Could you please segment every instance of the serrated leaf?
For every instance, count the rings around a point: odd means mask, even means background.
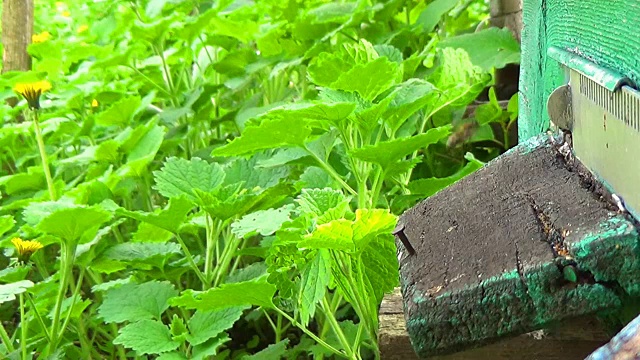
[[[287,349],[287,346],[289,342],[289,339],[285,339],[277,343],[269,345],[268,347],[255,354],[242,357],[242,360],[264,360],[281,359],[284,355]]]
[[[111,288],[105,293],[103,302],[98,309],[99,315],[106,323],[143,320],[144,319],[160,319],[161,314],[169,307],[168,300],[178,295],[178,293],[174,286],[168,282],[151,281],[141,284],[125,284],[117,288]]]
[[[249,190],[264,189],[276,186],[282,179],[286,178],[289,172],[285,167],[273,168],[261,168],[258,164],[263,162],[266,159],[271,158],[267,155],[257,154],[247,159],[245,158],[237,158],[227,164],[224,168],[226,175],[224,185],[239,184],[240,182],[242,188]]]
[[[394,84],[397,80],[400,71],[397,63],[391,62],[387,57],[381,57],[366,64],[357,64],[339,76],[337,80],[329,85],[332,88],[357,93],[364,99],[371,101]]]
[[[172,339],[169,328],[159,321],[149,320],[144,319],[127,325],[120,330],[118,336],[113,341],[114,344],[118,344],[132,349],[141,354],[158,354],[174,350],[178,348],[180,344]]]
[[[207,310],[212,310],[238,306],[260,306],[266,308],[271,308],[274,306],[272,300],[276,290],[276,287],[266,281],[266,276],[258,279],[250,281],[228,284],[224,284],[219,287],[202,292],[197,293],[191,290],[184,291],[181,296],[170,300],[171,305],[184,307],[188,309]]]
[[[159,266],[165,260],[173,255],[181,253],[180,245],[173,243],[161,243],[129,242],[114,245],[105,251],[103,256],[109,259],[124,262],[138,263],[139,262],[147,262],[155,264]],[[158,261],[153,261],[155,257]]]
[[[125,125],[132,121],[141,104],[141,99],[137,96],[133,97],[127,97],[118,101],[112,105],[106,110],[98,114],[95,120],[98,125],[110,126],[113,125]]]
[[[353,235],[352,222],[345,219],[338,219],[325,224],[318,225],[316,229],[312,233],[305,236],[303,240],[298,243],[298,248],[303,249],[329,249],[350,252],[355,251],[355,245],[353,241]]]
[[[389,293],[397,286],[399,277],[398,270],[398,261],[396,255],[395,237],[390,234],[381,234],[373,239],[364,250],[360,258],[365,269],[365,273],[371,285],[371,289],[374,295],[372,300],[375,304],[379,304],[385,293]]]
[[[38,229],[48,234],[56,236],[68,242],[74,242],[78,240],[89,230],[96,229],[101,225],[111,219],[112,214],[98,206],[88,207],[78,207],[55,210],[49,215],[42,219],[37,226]]]
[[[20,281],[2,285],[0,285],[0,304],[5,302],[14,300],[18,294],[24,293],[29,288],[33,287],[34,283],[29,280],[22,280]]]
[[[156,360],[188,360],[187,357],[183,354],[179,352],[164,352],[157,357]]]
[[[193,347],[192,355],[190,360],[202,360],[209,359],[217,354],[217,350],[224,344],[231,340],[227,334],[224,333],[219,336],[204,343]]]
[[[424,108],[429,105],[435,104],[435,100],[438,98],[439,94],[433,84],[420,79],[411,79],[395,87],[393,91],[389,96],[393,98],[385,110],[383,117],[393,133],[402,125],[405,120],[419,110]]]
[[[350,199],[345,197],[341,191],[328,188],[322,189],[303,189],[300,196],[296,200],[302,213],[314,214],[317,218],[317,223],[321,224],[342,218],[350,210],[349,203]]]
[[[490,79],[490,76],[480,68],[473,65],[467,52],[463,49],[443,48],[438,50],[440,64],[429,78],[429,81],[435,85],[441,92],[437,102],[432,106],[438,109],[448,105],[453,106],[466,106],[472,102],[478,96]]]
[[[251,125],[247,126],[241,136],[236,138],[227,144],[214,150],[212,156],[235,156],[251,154],[256,152],[262,150],[284,147],[303,147],[306,140],[310,135],[312,130],[304,120],[285,117],[287,118],[274,118],[266,119],[257,125]]]
[[[385,209],[357,209],[355,213],[356,217],[355,221],[353,223],[353,240],[357,249],[364,249],[374,237],[383,234],[390,234],[393,230],[397,222],[397,217]]]
[[[164,196],[168,198],[176,198],[182,196],[186,197],[194,202],[199,201],[193,190],[199,190],[205,192],[211,192],[217,189],[224,181],[225,174],[222,168],[219,164],[215,163],[210,164],[206,161],[196,157],[189,160],[173,157],[166,160],[161,170],[154,173],[156,183],[155,188]]]
[[[175,234],[186,219],[187,214],[192,210],[193,206],[192,202],[181,196],[182,197],[174,197],[169,200],[168,206],[164,209],[154,213],[135,212],[120,208],[116,210],[116,214],[125,216],[150,224],[171,232]]]
[[[502,28],[491,27],[477,32],[446,38],[439,42],[438,46],[442,48],[459,48],[463,49],[468,53],[472,63],[486,71],[490,71],[495,68],[498,69],[504,68],[507,64],[520,63],[520,46],[509,29]]]
[[[277,209],[260,210],[244,216],[240,219],[231,224],[232,231],[237,237],[242,238],[248,235],[255,234],[259,234],[263,236],[267,236],[275,233],[281,226],[285,222],[290,220],[290,216],[294,209],[293,205],[289,204]]]
[[[444,126],[431,129],[424,133],[406,138],[402,138],[378,143],[377,145],[367,146],[357,149],[352,150],[351,154],[358,159],[379,164],[383,169],[387,169],[395,162],[401,160],[406,156],[420,149],[436,143],[448,136],[451,132],[451,126]]]
[[[314,317],[316,306],[324,297],[330,282],[331,262],[327,250],[320,249],[312,260],[306,264],[301,273],[300,288],[298,296],[298,306],[300,321],[304,327],[308,325],[310,319]]]
[[[1,270],[0,271],[0,283],[8,283],[17,282],[25,279],[33,267],[29,266],[10,266],[6,268]]]
[[[239,306],[224,309],[214,310],[196,311],[187,324],[191,333],[187,337],[187,339],[192,346],[200,345],[212,338],[214,338],[224,331],[230,329],[237,320],[239,320],[243,313],[249,306]]]

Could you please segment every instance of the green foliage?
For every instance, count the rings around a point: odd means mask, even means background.
[[[398,265],[392,232],[398,215],[416,203],[469,174],[516,143],[508,137],[517,117],[517,97],[505,104],[491,87],[493,70],[518,61],[518,46],[508,32],[494,29],[474,31],[488,17],[486,1],[362,1],[326,2],[136,0],[125,2],[36,2],[35,42],[27,48],[33,59],[33,71],[2,73],[0,81],[0,191],[0,301],[6,314],[0,357],[85,358],[147,357],[170,359],[377,358],[377,310],[383,295],[398,285]],[[15,84],[48,80],[53,87],[40,96],[41,109],[32,112],[22,98],[11,108]],[[477,122],[479,130],[451,146],[447,146],[466,122]],[[37,241],[28,257],[13,246],[13,238]],[[468,105],[484,100],[470,117],[465,115]]]

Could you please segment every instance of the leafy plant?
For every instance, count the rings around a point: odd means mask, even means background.
[[[393,231],[397,214],[475,170],[515,143],[508,135],[516,120],[515,98],[505,108],[491,89],[493,69],[518,61],[518,46],[503,30],[473,30],[487,17],[485,1],[412,1],[278,2],[140,0],[123,2],[68,3],[47,1],[37,3],[34,41],[28,49],[34,60],[34,70],[26,73],[9,72],[0,76],[0,99],[25,98],[15,107],[0,103],[0,245],[6,250],[0,257],[0,354],[9,358],[120,358],[147,356],[160,359],[342,358],[357,359],[377,357],[378,306],[383,296],[398,284],[397,263]],[[460,123],[477,122],[478,130],[454,147],[448,146]],[[486,92],[489,99],[468,118],[465,110]]]

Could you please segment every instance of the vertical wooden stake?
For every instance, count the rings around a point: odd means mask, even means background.
[[[31,58],[27,52],[27,47],[31,42],[33,31],[34,3],[33,0],[3,0],[1,25],[2,31],[2,42],[4,50],[2,58],[2,73],[13,71],[26,71],[31,70]]]

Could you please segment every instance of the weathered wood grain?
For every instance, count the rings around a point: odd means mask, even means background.
[[[490,345],[449,355],[432,357],[431,359],[440,360],[511,360],[515,359],[528,360],[540,359],[557,360],[564,360],[583,359],[594,350],[609,340],[609,335],[598,320],[592,317],[584,317],[570,320],[560,326],[556,326],[540,331],[533,332],[502,340]],[[379,336],[379,342],[382,360],[414,360],[419,359],[411,346],[409,335],[406,330],[400,288],[396,288],[394,292],[386,296],[381,303],[379,321],[380,325]]]
[[[417,252],[410,257],[398,241],[401,281],[408,330],[414,348],[421,357],[445,354],[493,343],[504,338],[547,327],[564,320],[619,308],[622,303],[621,294],[635,295],[639,270],[638,239],[634,225],[624,215],[615,213],[613,205],[601,198],[607,192],[578,167],[573,168],[541,137],[521,145],[463,180],[433,196],[406,212],[401,219],[405,226],[405,233]],[[574,266],[577,274],[577,282],[566,281],[562,272],[566,266]]]
[[[640,2],[633,0],[602,1],[598,0],[524,0],[523,7],[524,25],[522,37],[522,53],[520,89],[519,139],[524,140],[543,132],[548,126],[548,117],[545,107],[547,99],[552,90],[566,82],[558,64],[546,55],[548,47],[555,46],[578,54],[606,68],[614,69],[633,80],[636,84],[640,83],[640,39],[636,30],[640,25]]]

